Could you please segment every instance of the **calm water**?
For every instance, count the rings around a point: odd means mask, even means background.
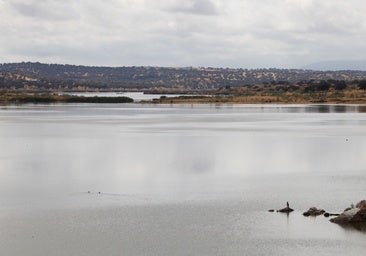
[[[366,106],[312,105],[193,105],[83,104],[77,105],[29,105],[0,107],[0,255],[266,255],[364,255],[366,248],[366,233],[350,227],[341,227],[331,223],[325,217],[305,218],[300,214],[312,206],[322,207],[331,212],[337,212],[366,197]],[[266,211],[282,208],[287,200],[296,211],[288,216]]]
[[[162,96],[169,97],[174,97],[181,96],[181,94],[146,94],[142,92],[67,92],[67,94],[76,95],[78,96],[91,97],[97,96],[102,97],[113,97],[124,96],[132,98],[135,102],[140,102],[145,100],[149,100],[158,99]]]

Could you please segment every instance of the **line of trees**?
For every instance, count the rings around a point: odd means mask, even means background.
[[[366,90],[366,80],[359,80],[361,81],[356,80],[351,82],[347,82],[343,80],[330,80],[324,81],[326,80],[317,81],[309,80],[311,81],[300,82],[296,84],[299,86],[298,89],[303,88],[303,89],[305,93],[314,92],[318,91],[323,92],[329,91],[332,88],[337,91],[342,91],[352,86],[355,88],[361,89],[362,90]],[[294,90],[294,86],[288,85],[290,86],[292,90]]]

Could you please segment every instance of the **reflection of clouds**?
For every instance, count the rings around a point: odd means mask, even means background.
[[[0,185],[8,189],[37,188],[44,190],[68,190],[77,191],[100,190],[107,192],[123,193],[128,191],[141,192],[151,189],[160,188],[168,193],[180,186],[188,189],[195,184],[196,188],[208,186],[212,180],[256,174],[267,174],[334,171],[351,171],[364,170],[366,163],[365,119],[361,114],[337,114],[294,113],[290,108],[266,107],[223,107],[218,110],[215,106],[183,107],[133,107],[119,108],[111,107],[110,113],[107,107],[90,108],[84,107],[60,107],[66,112],[43,112],[49,108],[56,110],[58,106],[47,106],[40,110],[39,115],[35,110],[30,114],[23,108],[21,113],[7,116],[0,113],[5,123],[0,132],[0,139],[2,146],[0,150]]]
[[[356,141],[352,145],[341,139],[336,137],[328,137],[324,138],[320,137],[295,137],[284,134],[281,135],[276,133],[263,135],[259,133],[248,136],[225,138],[225,141],[221,141],[215,155],[224,156],[216,160],[216,169],[223,175],[230,173],[234,173],[238,175],[269,173],[296,173],[300,172],[333,171],[346,171],[363,170],[365,163],[366,145],[365,141]]]
[[[170,161],[170,165],[174,166],[173,168],[178,171],[188,172],[193,173],[207,173],[212,172],[214,167],[217,155],[215,155],[215,145],[211,142],[212,138],[192,137],[185,137],[181,138],[177,138],[178,142],[176,144],[175,154],[174,158]]]

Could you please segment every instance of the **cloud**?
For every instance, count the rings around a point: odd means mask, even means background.
[[[172,0],[92,0],[88,1],[76,0],[0,0],[0,58],[0,62],[25,61],[33,61],[56,62],[91,65],[152,65],[175,66],[272,67],[301,67],[310,63],[321,61],[366,59],[366,21],[364,17],[366,2],[359,0],[340,1],[336,0]]]
[[[188,13],[192,14],[201,15],[218,15],[218,11],[215,5],[215,3],[210,0],[192,0],[194,1],[179,2],[173,7],[168,8],[167,11],[174,12]]]
[[[27,1],[23,0],[14,0],[9,2],[9,6],[18,12],[21,16],[34,18],[38,19],[53,20],[65,20],[78,17],[74,4],[75,2],[68,0],[61,1],[59,0],[46,0],[42,1],[28,0]]]

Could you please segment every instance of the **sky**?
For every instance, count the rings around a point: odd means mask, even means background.
[[[33,61],[56,63],[105,66],[194,66],[246,68],[300,68],[315,62],[344,60],[351,61],[366,60],[366,1],[362,0],[182,0],[0,0],[0,63],[10,62]]]

